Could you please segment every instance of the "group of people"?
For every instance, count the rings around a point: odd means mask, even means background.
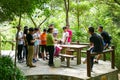
[[[18,31],[16,35],[16,41],[18,41],[18,52],[17,56],[18,62],[23,62],[24,57],[26,60],[26,62],[27,66],[31,67],[35,67],[36,66],[32,64],[37,61],[40,56],[41,56],[43,60],[47,59],[49,60],[48,63],[49,66],[53,66],[54,64],[53,60],[54,56],[55,46],[56,42],[58,42],[62,44],[68,44],[68,46],[71,42],[72,36],[72,30],[70,30],[69,25],[68,25],[64,27],[63,28],[63,34],[61,39],[59,41],[57,37],[58,33],[58,30],[53,26],[55,25],[51,24],[48,27],[48,29],[44,29],[42,30],[44,31],[40,32],[39,28],[32,28],[32,27],[28,29],[28,27],[26,26],[24,27],[24,31],[22,31],[20,26],[16,28],[18,29]],[[103,27],[99,25],[98,30],[100,33],[100,35],[96,33],[95,34],[94,27],[89,27],[88,30],[89,34],[91,35],[89,39],[90,43],[90,48],[89,48],[91,53],[98,53],[98,55],[97,55],[95,60],[94,61],[95,56],[91,56],[91,70],[95,61],[95,63],[98,63],[98,61],[101,57],[101,54],[100,54],[104,49],[108,48],[111,42],[110,43],[111,38],[109,34],[105,31],[103,31]],[[22,52],[23,50],[23,54],[22,56]]]
[[[92,55],[92,53],[98,53],[98,55],[97,55],[95,60],[94,61],[95,56],[92,56],[90,57],[91,61],[90,59],[91,66],[91,70],[92,72],[93,65],[94,63],[98,63],[98,61],[101,57],[103,55],[99,54],[102,53],[103,50],[109,48],[111,41],[110,43],[111,39],[111,38],[109,34],[105,31],[103,31],[103,27],[101,25],[100,27],[99,25],[98,30],[100,33],[100,35],[96,34],[93,27],[89,27],[88,30],[88,31],[91,36],[89,39],[90,43],[90,48],[89,49]]]
[[[58,31],[55,27],[54,29],[54,24],[50,24],[48,27],[48,29],[43,29],[42,33],[39,28],[31,28],[33,27],[27,28],[29,27],[25,26],[23,31],[22,31],[20,26],[17,27],[17,31],[18,29],[16,36],[16,40],[18,44],[17,43],[18,47],[17,58],[20,63],[26,60],[26,65],[30,67],[35,67],[35,65],[33,63],[39,60],[37,59],[41,57],[43,60],[47,59],[49,60],[48,63],[49,66],[53,66],[54,64],[53,60],[54,56],[55,47],[54,44],[58,43],[56,42],[61,42],[63,44],[70,44],[72,35],[72,31],[68,28],[70,27],[68,26],[63,27],[63,34],[61,39],[59,41],[57,37],[58,33]]]

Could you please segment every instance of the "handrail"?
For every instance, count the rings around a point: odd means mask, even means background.
[[[4,40],[0,41],[1,42],[11,42],[11,46],[12,44],[11,49],[12,50],[14,50],[14,42],[17,42],[15,41],[7,40]]]
[[[110,52],[111,54],[111,68],[114,69],[115,67],[115,47],[113,46],[112,45],[111,49],[104,50],[101,54],[104,54]],[[95,53],[91,54],[89,49],[88,51],[87,49],[87,76],[90,77],[91,77],[91,70],[90,57],[94,55],[97,55],[97,53]]]

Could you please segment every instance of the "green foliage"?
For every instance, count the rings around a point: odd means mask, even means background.
[[[1,56],[0,59],[0,80],[15,80],[15,76],[16,78],[16,80],[27,80],[25,78],[21,72],[17,67],[15,70],[14,64],[12,60],[9,56]]]

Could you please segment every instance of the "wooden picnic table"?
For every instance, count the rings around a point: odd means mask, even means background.
[[[89,45],[59,45],[63,48],[71,48],[76,50],[77,54],[77,65],[81,64],[81,49],[85,48]]]

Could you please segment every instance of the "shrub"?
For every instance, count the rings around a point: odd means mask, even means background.
[[[0,59],[0,80],[15,80],[16,77],[16,80],[25,80],[25,78],[22,73],[17,67],[15,70],[14,64],[11,58],[12,57],[6,56],[1,56]]]

